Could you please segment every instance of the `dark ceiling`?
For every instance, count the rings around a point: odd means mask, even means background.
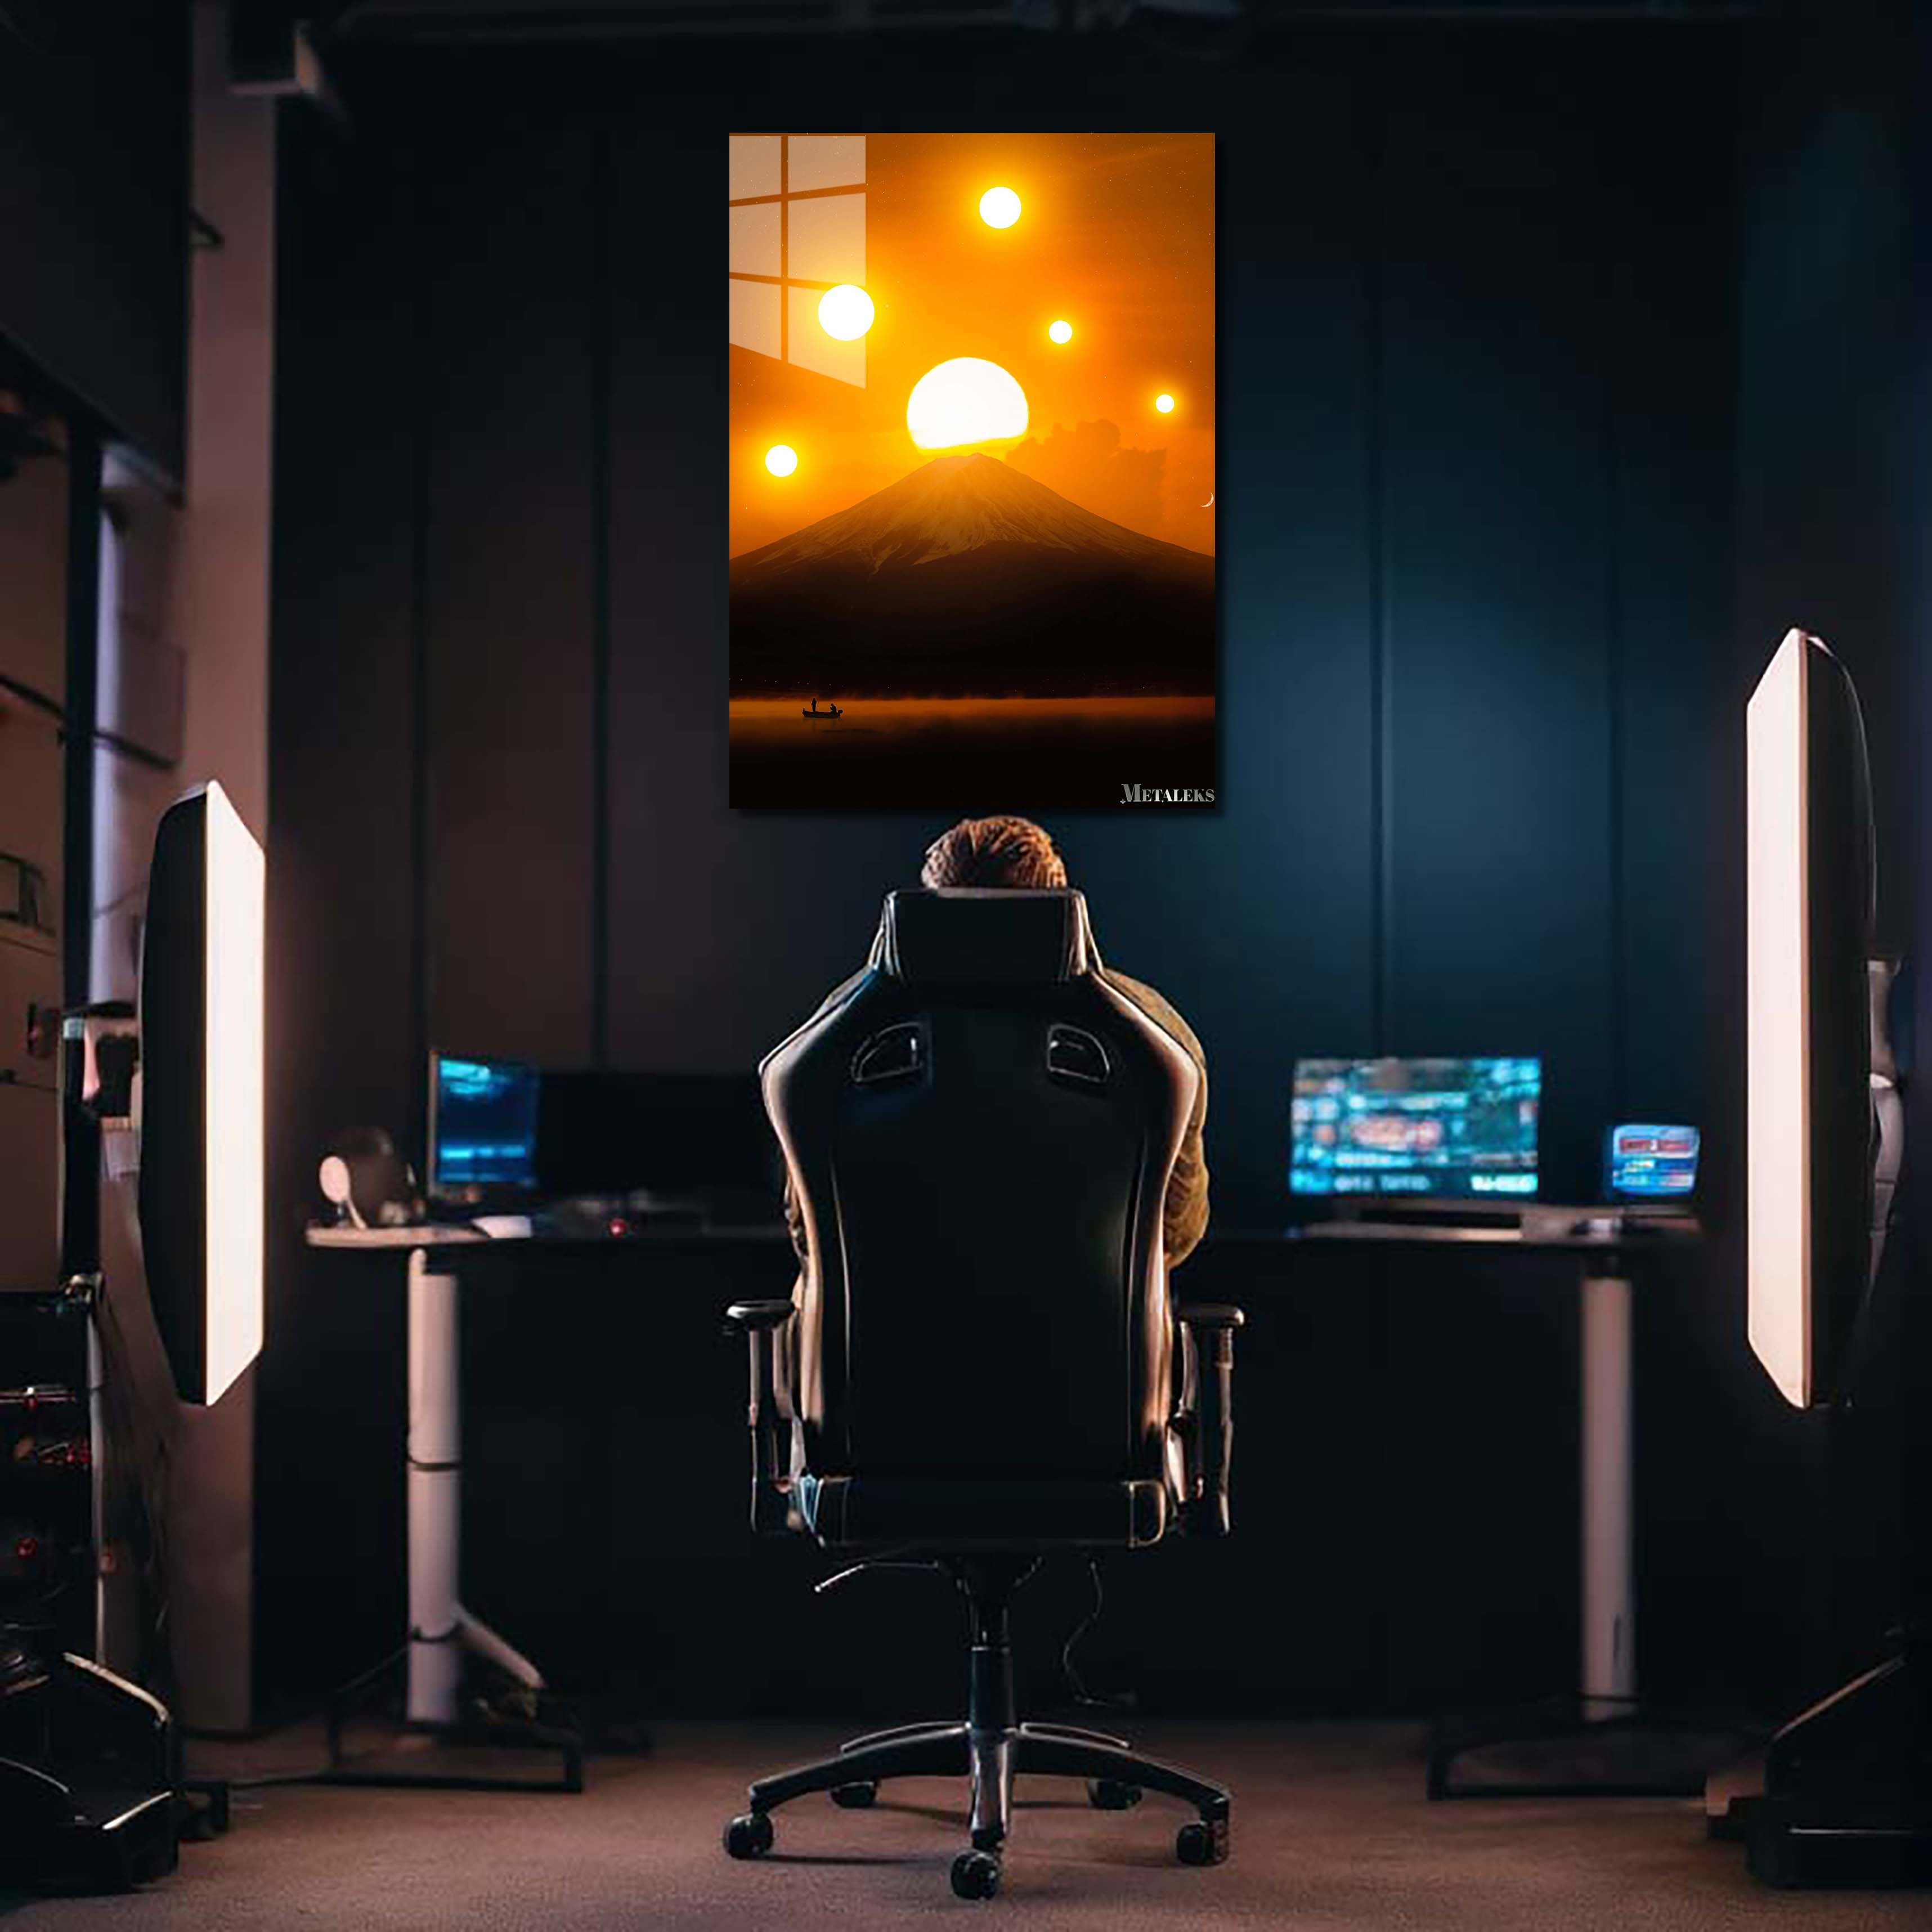
[[[1210,38],[1257,25],[1287,21],[1583,20],[1708,21],[1786,10],[1773,0],[334,0],[334,4],[295,4],[295,0],[254,0],[236,10],[250,16],[256,32],[300,17],[319,45],[354,40],[606,40],[674,35],[703,37],[1004,26],[1051,33],[1102,33],[1150,28]]]

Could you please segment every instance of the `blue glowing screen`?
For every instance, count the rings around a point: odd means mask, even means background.
[[[1291,1189],[1297,1195],[1520,1198],[1535,1196],[1538,1187],[1538,1132],[1542,1075],[1540,1058],[1522,1057],[1358,1060],[1309,1058],[1296,1063],[1292,1105]]]
[[[1654,1198],[1688,1196],[1694,1190],[1700,1144],[1700,1131],[1694,1126],[1630,1124],[1612,1126],[1606,1136],[1606,1184],[1611,1198]]]
[[[438,1056],[435,1062],[434,1145],[431,1152],[431,1189],[437,1192],[475,1186],[535,1187],[538,1080],[537,1070],[526,1065]]]

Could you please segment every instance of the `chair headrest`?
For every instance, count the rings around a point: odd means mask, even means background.
[[[905,983],[934,986],[990,986],[1063,982],[1088,974],[1096,964],[1083,895],[1076,890],[949,890],[896,891],[886,897],[872,962],[878,970]]]

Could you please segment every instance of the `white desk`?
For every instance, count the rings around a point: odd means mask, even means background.
[[[1528,1208],[1521,1217],[1454,1226],[1397,1218],[1314,1222],[1289,1231],[1290,1238],[1327,1243],[1472,1246],[1521,1252],[1571,1251],[1578,1256],[1581,1382],[1580,1581],[1581,1637],[1577,1702],[1582,1720],[1592,1725],[1630,1718],[1638,1707],[1634,1576],[1634,1375],[1630,1256],[1678,1248],[1701,1239],[1701,1226],[1694,1215],[1648,1213],[1627,1223],[1616,1208]],[[1430,1796],[1450,1796],[1449,1762],[1480,1739],[1430,1757]]]
[[[408,1416],[405,1460],[408,1566],[406,1719],[411,1726],[446,1731],[460,1725],[464,1655],[473,1653],[496,1666],[536,1696],[548,1688],[539,1668],[460,1600],[461,1457],[459,1294],[462,1270],[491,1257],[498,1265],[520,1253],[596,1255],[656,1246],[730,1243],[777,1244],[788,1240],[783,1226],[710,1227],[686,1222],[639,1224],[609,1239],[558,1235],[506,1217],[506,1233],[493,1236],[471,1225],[430,1224],[368,1228],[315,1224],[305,1231],[310,1247],[368,1256],[407,1255]]]

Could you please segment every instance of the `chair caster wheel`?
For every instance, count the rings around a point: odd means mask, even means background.
[[[769,1815],[756,1812],[742,1814],[729,1820],[723,1834],[724,1848],[730,1857],[740,1860],[758,1858],[770,1850],[773,1842],[773,1828]]]
[[[875,1802],[878,1787],[876,1780],[864,1780],[832,1786],[829,1794],[833,1804],[842,1808],[854,1809],[869,1808]]]
[[[1183,1864],[1199,1867],[1223,1863],[1228,1856],[1228,1824],[1226,1817],[1216,1820],[1191,1821],[1180,1827],[1176,1838],[1176,1854]]]
[[[1089,1780],[1087,1787],[1090,1803],[1094,1808],[1103,1810],[1124,1810],[1139,1803],[1143,1793],[1138,1786],[1111,1778]]]
[[[963,1899],[986,1899],[993,1898],[998,1890],[1002,1868],[999,1858],[992,1852],[974,1849],[959,1854],[952,1864],[950,1876],[953,1893]]]

